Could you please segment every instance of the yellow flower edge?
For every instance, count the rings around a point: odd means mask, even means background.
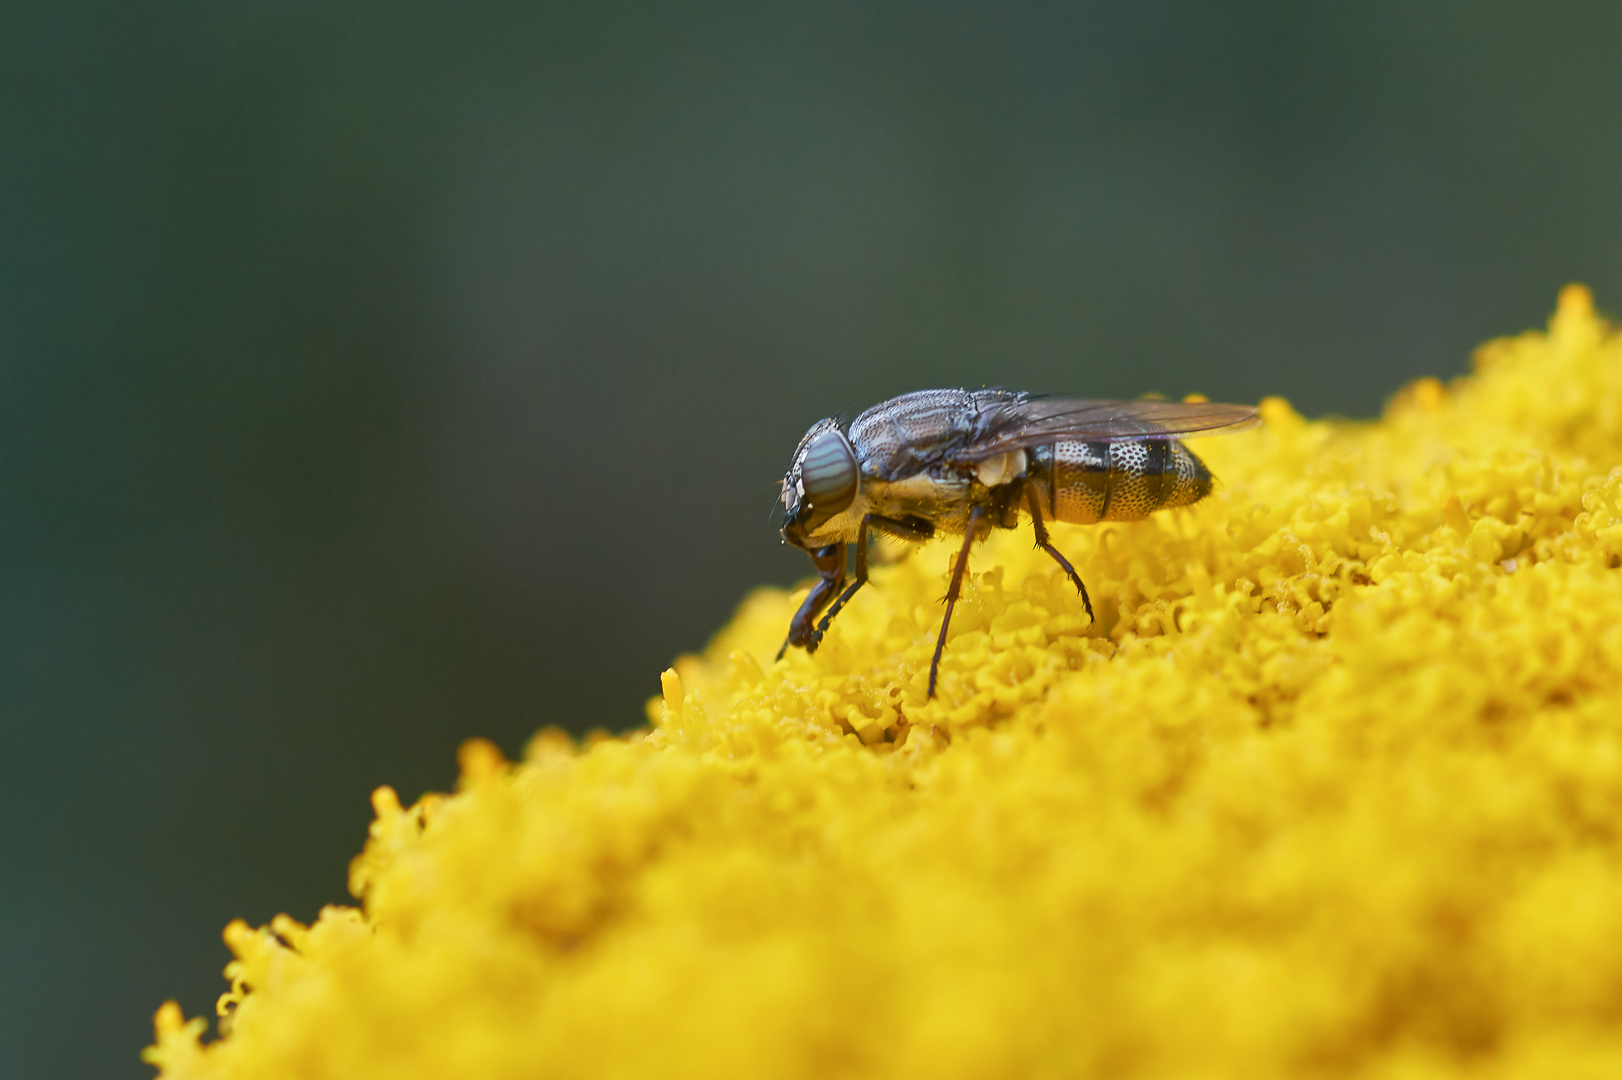
[[[463,747],[459,791],[404,807],[388,787],[350,881],[362,908],[327,907],[310,927],[283,916],[257,930],[235,921],[218,1039],[166,1002],[145,1056],[166,1078],[479,1077],[1622,1077],[1622,341],[1576,285],[1564,290],[1548,330],[1484,345],[1470,377],[1409,385],[1374,424],[1304,420],[1277,398],[1263,404],[1263,429],[1196,444],[1223,482],[1203,505],[1130,524],[1053,528],[1095,598],[1097,627],[1026,528],[976,547],[932,702],[923,693],[953,541],[881,570],[841,615],[819,653],[772,660],[801,593],[759,590],[702,655],[679,659],[650,708],[651,731],[583,743],[542,732],[513,765],[480,740]]]

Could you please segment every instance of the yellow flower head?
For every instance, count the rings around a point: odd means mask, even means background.
[[[463,748],[460,791],[404,808],[388,788],[350,882],[363,907],[225,931],[234,954],[217,1041],[166,1003],[148,1057],[169,1080],[354,1077],[1267,1077],[1622,1077],[1622,342],[1575,286],[1564,291],[1548,331],[1485,345],[1470,378],[1410,385],[1377,423],[1309,422],[1272,399],[1261,430],[1195,445],[1225,483],[1204,504],[1134,523],[1052,529],[1092,591],[1098,624],[1027,531],[998,533],[977,550],[932,701],[924,694],[951,539],[882,570],[833,625],[819,652],[771,662],[799,597],[773,588],[755,593],[704,654],[679,660],[650,709],[652,731],[580,745],[544,732],[512,766],[478,740]]]

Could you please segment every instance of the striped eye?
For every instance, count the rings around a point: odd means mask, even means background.
[[[836,515],[850,506],[857,493],[858,467],[854,453],[843,433],[831,427],[810,440],[803,449],[799,464],[799,477],[803,492],[804,505],[802,511],[808,510],[812,526]]]

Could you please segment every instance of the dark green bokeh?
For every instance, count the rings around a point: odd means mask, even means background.
[[[484,734],[514,754],[534,729],[636,726],[669,658],[700,646],[750,587],[806,573],[773,533],[774,486],[800,433],[817,417],[928,384],[987,383],[1102,396],[1196,391],[1241,402],[1283,393],[1305,411],[1369,414],[1406,378],[1458,373],[1480,339],[1540,324],[1564,281],[1587,280],[1605,305],[1622,297],[1621,8],[1588,4],[718,5],[643,10],[616,5],[392,3],[8,5],[0,13],[0,726],[0,1075],[139,1077],[151,1010],[167,995],[203,1012],[222,988],[220,926],[345,900],[344,868],[363,840],[371,788],[387,781],[408,798],[452,782],[455,745]]]

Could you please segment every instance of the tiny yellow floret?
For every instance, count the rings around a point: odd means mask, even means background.
[[[463,745],[459,789],[404,807],[390,787],[373,794],[376,820],[349,877],[359,908],[327,907],[313,923],[233,924],[217,1037],[166,1002],[146,1057],[168,1080],[324,1078],[741,1077],[1622,1077],[1622,339],[1572,285],[1545,331],[1487,343],[1467,378],[1413,382],[1374,423],[1311,421],[1269,398],[1259,430],[1195,444],[1223,483],[1205,503],[1138,522],[1052,529],[1092,591],[1097,622],[1027,530],[996,533],[977,551],[931,700],[926,686],[952,539],[876,572],[814,653],[773,658],[802,592],[757,591],[707,649],[664,672],[646,731],[580,743],[543,731],[514,764],[481,739]]]

